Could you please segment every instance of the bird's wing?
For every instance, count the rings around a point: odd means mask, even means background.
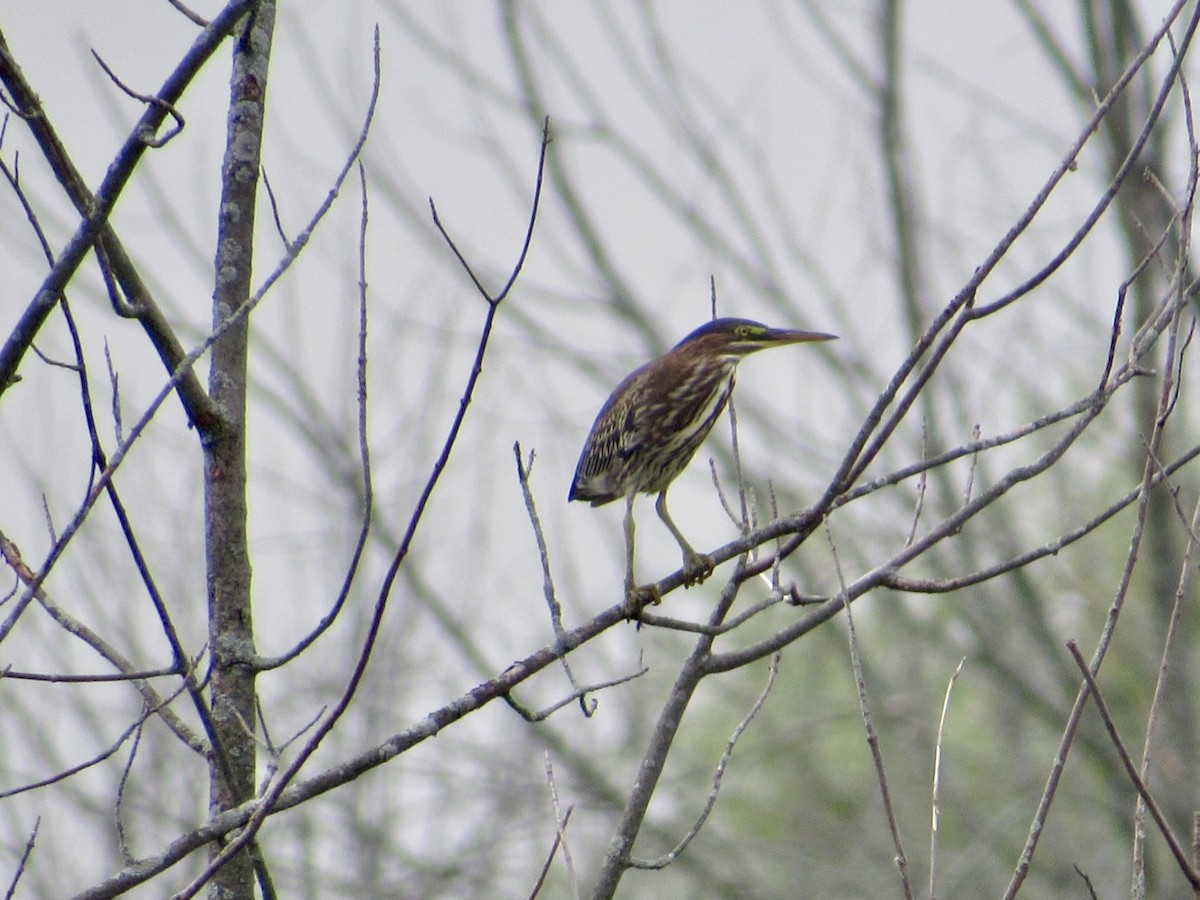
[[[636,403],[623,403],[624,409],[602,411],[594,426],[594,431],[588,442],[589,451],[582,460],[579,474],[588,476],[601,475],[618,460],[624,460],[637,451],[644,438],[644,434],[639,428],[641,418],[636,415]]]
[[[585,499],[597,504],[611,501],[624,494],[625,487],[610,480],[610,475],[616,476],[614,470],[622,468],[622,463],[637,452],[647,437],[647,429],[651,420],[644,414],[639,415],[640,402],[636,388],[631,394],[623,383],[614,392],[598,415],[576,468],[569,499]]]
[[[615,452],[619,458],[626,459],[636,453],[644,441],[645,437],[645,417],[637,415],[638,404],[631,403],[625,413],[620,419],[618,427],[614,430]]]

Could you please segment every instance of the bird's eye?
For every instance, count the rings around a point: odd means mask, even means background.
[[[752,329],[748,326],[739,326],[736,330],[736,335],[741,338],[747,338],[751,336]]]

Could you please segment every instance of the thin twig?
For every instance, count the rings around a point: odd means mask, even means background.
[[[741,531],[744,526],[743,521],[735,511],[729,501],[717,471],[715,458],[709,457],[708,462],[712,482],[722,508],[733,525]]]
[[[11,169],[4,160],[0,158],[0,171],[8,182],[23,210],[48,264],[52,266],[54,262],[54,254],[35,210],[27,195],[21,182],[19,170],[20,153],[15,153],[13,165]],[[7,125],[7,114],[2,122],[5,129]],[[0,129],[0,141],[2,141],[4,129]]]
[[[559,710],[578,700],[582,706],[589,695],[630,682],[649,673],[649,668],[640,664],[634,672],[613,679],[577,686],[571,693],[548,706],[536,711],[530,710],[517,701],[511,694],[505,695],[504,699],[512,709],[528,722],[533,723],[543,721]],[[569,635],[565,632],[560,637],[566,639]],[[565,653],[558,658],[565,662]],[[591,709],[595,709],[595,701],[592,701]]]
[[[1094,887],[1090,878],[1078,865],[1073,863],[1073,869],[1083,882],[1088,892],[1088,896],[1093,900],[1099,900]]]
[[[929,894],[930,900],[937,900],[936,882],[938,841],[940,832],[940,800],[942,761],[945,728],[952,689],[962,670],[967,657],[963,657],[952,674],[947,684],[939,721],[935,747],[931,811]]]
[[[565,813],[561,808],[556,781],[549,751],[545,751],[544,758],[546,778],[550,791],[556,831],[555,846],[562,849],[564,863],[567,871],[568,881],[571,887],[573,896],[578,900],[578,881],[575,869],[574,862],[566,836],[566,828],[573,810],[573,805],[567,807]],[[554,854],[552,850],[548,858],[547,867]],[[546,874],[543,870],[543,879]]]
[[[123,814],[125,797],[125,791],[141,741],[147,716],[144,707],[142,719],[138,723],[133,735],[133,739],[118,784],[114,808],[114,823],[119,850],[124,865],[131,865],[134,861],[134,855],[130,849],[126,833]]]
[[[970,459],[967,477],[963,490],[962,497],[962,504],[965,505],[970,502],[974,487],[979,458],[979,452],[971,454]],[[976,422],[972,428],[972,442],[979,442],[982,433],[980,425]]]
[[[549,552],[530,485],[530,477],[535,457],[534,450],[529,451],[528,462],[523,461],[519,442],[514,442],[513,448],[519,481],[527,512],[533,530],[543,575],[543,590],[555,636],[561,638],[564,632],[561,606],[557,599],[550,565]],[[589,703],[585,694],[579,693],[580,687],[565,656],[561,662],[569,682],[579,698],[580,707],[585,717],[589,717],[595,712],[598,700],[593,700]]]
[[[209,22],[186,6],[179,0],[167,0],[168,3],[190,20],[201,27],[207,27]]]
[[[544,176],[547,151],[552,139],[548,115],[543,120],[542,143],[528,226],[520,252],[507,281],[495,295],[491,294],[484,286],[465,257],[447,231],[441,221],[431,197],[429,201],[432,218],[439,232],[481,295],[490,306],[498,306],[508,295],[523,267],[530,248],[539,207]]]
[[[671,851],[654,859],[631,858],[628,863],[631,868],[648,869],[662,869],[674,862],[701,831],[715,805],[728,763],[739,740],[763,706],[773,687],[778,673],[781,654],[777,653],[771,657],[766,683],[748,712],[732,733],[713,772],[710,789],[704,807],[689,830]]]
[[[281,220],[281,215],[277,199],[270,182],[265,165],[261,171],[264,186],[266,190],[276,230],[285,248],[290,244]],[[366,212],[364,199],[364,217]],[[360,234],[360,249],[362,242]]]
[[[574,808],[570,805],[561,820],[556,820],[556,827],[555,836],[537,880],[529,896],[529,900],[536,900],[541,891],[551,866],[560,846],[563,842],[566,827]],[[571,882],[574,889],[575,881],[572,876]],[[579,896],[576,890],[575,895]]]
[[[119,377],[114,367],[107,338],[104,342],[104,353],[111,394],[111,411],[113,418],[114,435],[115,441],[119,444],[123,442],[123,428],[122,407],[120,398]]]
[[[864,675],[858,650],[857,634],[853,621],[849,596],[829,521],[825,521],[825,531],[841,590],[838,598],[841,602],[846,615],[850,656],[864,728],[875,768],[887,822],[896,853],[895,860],[906,900],[913,900],[913,892],[909,877],[907,863],[891,798],[878,735],[873,726]]]
[[[373,492],[369,443],[367,435],[367,377],[368,297],[366,275],[366,244],[368,217],[368,195],[365,168],[358,159],[358,168],[361,192],[361,210],[359,232],[359,282],[358,287],[359,309],[358,352],[356,367],[357,391],[357,433],[362,484],[360,520],[355,545],[338,593],[329,610],[309,633],[284,654],[271,658],[260,658],[256,664],[260,672],[281,667],[300,655],[331,627],[344,607],[357,575],[370,532],[373,509]]]
[[[916,491],[917,495],[912,518],[912,522],[904,546],[910,546],[915,539],[923,510],[926,495],[929,469],[922,469],[918,476]],[[921,454],[923,460],[927,456],[928,444],[928,423],[927,419],[922,419],[922,431]]]
[[[154,148],[161,148],[182,131],[186,124],[184,119],[174,105],[158,97],[137,92],[125,84],[106,63],[96,50],[92,49],[91,53],[97,62],[117,87],[129,96],[146,104],[156,106],[166,111],[175,121],[175,126],[160,137],[155,137],[153,131],[140,131],[140,139],[148,146]]]
[[[1200,891],[1200,873],[1192,863],[1185,849],[1173,832],[1130,757],[1118,733],[1091,669],[1080,653],[1076,642],[1072,640],[1066,644],[1085,681],[1122,764],[1131,781],[1166,841],[1178,865],[1194,891]]]
[[[194,671],[200,656],[182,669],[177,665],[167,670],[153,670],[145,676],[128,660],[98,634],[62,610],[39,586],[34,593],[34,598],[59,626],[82,641],[120,672],[118,676],[40,676],[30,673],[7,673],[9,677],[25,677],[29,680],[62,681],[69,682],[77,680],[92,681],[130,680],[147,704],[158,711],[165,724],[193,751],[202,756],[207,755],[209,747],[191,728],[174,714],[158,692],[146,681],[145,677],[158,677],[161,672],[187,678],[190,671]],[[26,588],[36,580],[36,575],[24,561],[16,545],[0,531],[0,555]]]
[[[1022,569],[1030,563],[1056,554],[1090,534],[1138,500],[1143,494],[1143,482],[1112,501],[1105,509],[1085,522],[1048,542],[1018,555],[970,573],[944,578],[920,578],[905,576],[893,571],[886,574],[881,583],[894,590],[916,593],[947,593],[988,581],[1005,574]],[[1161,467],[1149,485],[1155,487],[1165,482],[1170,474],[1178,471],[1200,456],[1200,443],[1189,449],[1169,464]]]
[[[7,667],[0,669],[0,680],[7,679],[51,683],[77,684],[108,683],[139,680],[180,675],[182,671],[172,666],[157,669],[115,673],[103,673],[76,675],[57,673],[42,673],[13,670]]]
[[[113,756],[133,734],[139,731],[146,719],[158,713],[158,708],[144,706],[142,711],[132,724],[127,727],[110,746],[82,762],[61,770],[46,778],[0,791],[0,799],[4,799],[65,781],[77,774],[102,763]],[[159,706],[165,707],[175,700],[185,689],[181,686],[172,694],[160,701]]]
[[[754,530],[751,523],[752,511],[747,499],[747,489],[740,451],[739,432],[735,401],[731,393],[727,401],[728,418],[730,427],[731,454],[738,493],[740,515],[737,520],[741,533],[744,535]],[[715,283],[715,276],[710,274],[710,299],[711,315],[714,320],[717,316],[717,293]]]
[[[20,880],[25,870],[35,845],[40,823],[40,816],[37,817],[26,842],[20,859],[11,879],[3,900],[13,900]]]
[[[1119,285],[1110,332],[1109,350],[1099,383],[1099,389],[1103,390],[1106,386],[1114,365],[1118,343],[1122,330],[1127,293],[1130,287],[1134,284],[1151,261],[1157,258],[1170,233],[1169,229],[1165,228],[1128,277]]]
[[[781,589],[770,594],[764,599],[716,625],[709,623],[688,621],[655,613],[642,612],[642,621],[644,625],[685,632],[715,636],[730,633],[749,620],[770,608],[784,602],[794,605],[810,602],[825,602],[830,598],[800,598],[799,602],[795,602],[796,590],[795,585],[791,585],[788,590]]]

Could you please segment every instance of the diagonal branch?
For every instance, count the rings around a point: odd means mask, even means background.
[[[0,32],[0,81],[5,85],[58,178],[83,218],[38,291],[0,349],[0,397],[16,379],[20,363],[57,300],[90,249],[100,240],[127,295],[140,304],[138,315],[169,371],[176,372],[186,358],[181,346],[154,303],[145,301],[150,295],[106,221],[148,147],[144,135],[156,133],[196,74],[256,0],[231,0],[199,36],[155,96],[156,102],[149,103],[112,163],[95,195],[90,194],[46,117],[34,91],[23,76]],[[179,393],[190,418],[203,436],[218,427],[219,417],[189,367],[178,380]]]
[[[216,815],[204,824],[179,836],[155,854],[142,859],[76,895],[75,900],[108,900],[144,883],[206,845],[227,835],[255,819],[257,829],[264,817],[285,811],[350,782],[427,740],[491,702],[507,697],[513,689],[569,653],[626,620],[623,607],[616,605],[509,666],[506,670],[430,712],[407,728],[345,761],[302,781],[296,781],[277,791],[283,779],[292,782],[296,767],[294,763],[263,797]]]
[[[1068,642],[1067,646],[1086,683],[1087,688],[1105,725],[1111,740],[1126,771],[1139,796],[1162,833],[1178,865],[1194,891],[1200,892],[1200,874],[1189,858],[1186,850],[1174,833],[1137,770],[1117,731],[1091,669],[1080,653],[1078,646],[1074,640]]]
[[[99,496],[170,394],[188,376],[196,362],[219,340],[253,311],[305,249],[315,230],[323,220],[337,198],[341,188],[360,155],[373,121],[380,88],[378,31],[376,31],[375,58],[375,76],[366,114],[359,134],[332,186],[309,220],[306,226],[289,246],[273,270],[247,300],[215,326],[214,330],[185,356],[130,430],[126,441],[115,449],[106,467],[99,473],[89,494],[68,525],[57,538],[46,558],[4,621],[0,623],[0,643],[4,640],[94,506]]]

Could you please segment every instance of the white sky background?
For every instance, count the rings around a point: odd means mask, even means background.
[[[548,181],[527,268],[500,319],[467,426],[417,545],[417,569],[463,622],[480,626],[495,671],[549,639],[538,564],[514,471],[511,443],[537,450],[534,485],[560,583],[584,588],[559,595],[570,616],[579,619],[621,599],[620,511],[564,503],[579,447],[607,391],[628,371],[708,318],[708,280],[715,275],[722,313],[842,334],[830,349],[781,349],[744,365],[738,391],[771,402],[774,427],[796,443],[745,438],[742,449],[752,472],[784,475],[796,505],[823,486],[863,413],[909,346],[898,314],[872,108],[793,4],[662,3],[652,7],[686,103],[693,104],[702,130],[693,136],[731,166],[770,245],[758,275],[776,281],[792,312],[790,322],[727,257],[697,239],[593,129],[607,118],[707,220],[741,235],[717,182],[686,149],[639,5],[560,3],[523,5],[526,33],[552,121],[554,144],[635,302],[649,316],[656,342],[607,313],[613,300],[578,255],[562,202]],[[370,88],[372,26],[380,24],[384,86],[366,157],[370,190],[371,431],[377,507],[393,532],[401,529],[456,406],[484,309],[433,230],[427,197],[476,268],[498,286],[520,249],[540,134],[512,102],[514,73],[493,4],[381,2],[282,2],[271,66],[264,162],[291,237],[323,197],[358,128]],[[907,5],[907,88],[916,180],[936,242],[925,288],[930,315],[948,300],[1034,195],[1076,134],[1081,118],[1009,4],[941,1]],[[141,109],[110,84],[87,51],[94,48],[131,87],[155,91],[196,33],[164,0],[0,0],[0,25],[76,163],[94,187]],[[281,367],[260,351],[251,367],[262,391],[251,407],[252,524],[258,641],[263,654],[281,653],[320,617],[339,583],[355,519],[326,464],[298,441],[290,416],[303,407]],[[113,220],[189,347],[207,331],[228,72],[227,51],[206,68],[179,105],[188,127],[164,149],[149,152]],[[304,257],[254,315],[255,338],[295,365],[341,439],[353,445],[358,187],[352,178]],[[81,498],[88,472],[73,381],[29,354],[0,414],[0,525],[35,563],[48,547],[41,492],[60,528]],[[992,433],[1044,410],[1032,399],[1056,371],[1014,370],[1002,351],[1012,334],[1058,335],[1061,354],[1094,360],[1106,337],[1121,260],[1102,234],[1037,305],[1038,316],[1003,316],[975,347],[974,365],[956,371],[962,404]],[[152,562],[173,602],[194,608],[192,639],[204,640],[200,453],[172,401],[116,480],[143,521]],[[71,292],[85,334],[99,406],[107,405],[102,334],[118,368],[127,429],[165,379],[139,328],[112,315],[90,264]],[[1080,168],[983,299],[991,299],[1045,262],[1100,191],[1101,165],[1085,153]],[[16,202],[0,190],[0,330],[7,334],[45,273]],[[86,616],[112,615],[113,596],[96,572],[123,571],[109,513],[98,508],[74,565],[57,572],[49,585],[62,596],[78,590]],[[701,550],[735,537],[708,484],[709,441],[672,494],[675,517]],[[59,249],[77,221],[18,123],[10,121],[2,155],[20,152],[23,179]],[[364,730],[386,735],[478,679],[453,655],[440,679],[416,685],[400,710]],[[416,647],[423,622],[401,587],[393,610],[395,631],[376,668],[383,679]],[[656,578],[678,566],[674,544],[641,501],[639,571]],[[821,4],[829,23],[874,67],[869,4]],[[596,106],[588,109],[537,35],[542,26],[588,81]],[[265,196],[260,197],[259,278],[272,268],[280,251]],[[489,84],[481,93],[411,29],[416,21]],[[46,669],[33,640],[5,645],[0,665]],[[70,353],[64,329],[53,321],[38,346],[58,359]],[[387,561],[378,546],[365,568],[364,604]],[[630,630],[607,642],[631,655],[654,641]],[[637,79],[660,84],[662,101],[648,104]],[[123,609],[131,634],[149,609]],[[813,590],[832,587],[828,568],[811,575]],[[708,601],[673,597],[678,614]],[[1064,362],[1063,380],[1092,378]],[[312,716],[307,705],[280,732]],[[547,703],[561,686],[541,684]],[[194,3],[207,16],[220,4]],[[729,444],[724,422],[714,440]]]

